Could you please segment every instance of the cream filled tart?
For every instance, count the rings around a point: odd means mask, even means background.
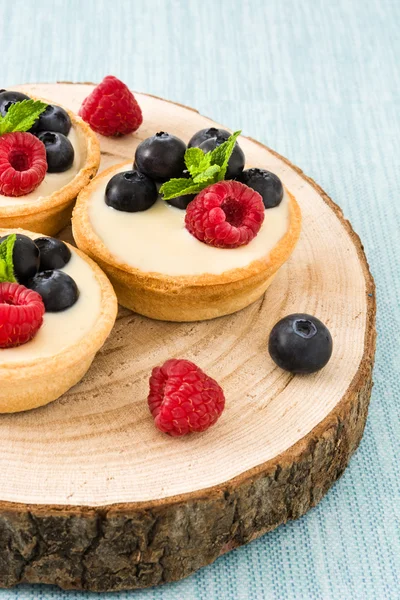
[[[300,210],[295,199],[274,175],[265,171],[261,175],[268,174],[269,198],[271,198],[271,177],[279,183],[279,191],[272,190],[273,201],[268,207],[268,200],[255,190],[254,179],[260,179],[260,169],[243,171],[244,161],[239,172],[235,172],[239,158],[233,153],[228,166],[241,181],[223,180],[210,185],[197,194],[185,194],[166,201],[158,194],[156,183],[167,179],[169,171],[163,170],[162,160],[150,166],[140,149],[146,140],[136,149],[135,170],[130,162],[115,166],[98,175],[79,195],[73,215],[73,234],[78,246],[93,258],[109,276],[121,304],[140,314],[156,319],[171,321],[193,321],[209,319],[232,313],[243,308],[258,299],[268,287],[279,268],[289,257],[299,237],[301,222]],[[129,185],[136,189],[136,193],[130,194]],[[170,147],[168,162],[174,153]],[[183,166],[176,164],[175,173]]]
[[[6,118],[9,111],[17,105],[32,99],[20,92],[7,91],[3,90],[0,94],[0,227],[7,228],[21,227],[49,235],[53,235],[67,225],[71,216],[72,206],[79,192],[96,175],[100,161],[100,149],[96,135],[82,119],[66,109],[43,100],[46,107],[29,130],[1,134],[1,121]],[[20,179],[22,183],[18,186],[11,183]]]
[[[24,230],[0,230],[0,379],[0,413],[18,412],[42,406],[58,398],[82,378],[113,327],[117,311],[117,301],[112,287],[106,276],[96,264],[81,251],[61,241]]]

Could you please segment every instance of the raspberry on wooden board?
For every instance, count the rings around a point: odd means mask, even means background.
[[[105,136],[113,136],[124,135],[136,131],[142,123],[143,119],[141,109],[134,96],[127,86],[117,78],[113,76],[107,76],[103,80],[82,103],[79,113],[83,120],[87,122],[94,131]]]
[[[225,400],[223,390],[216,381],[204,373],[200,368],[190,361],[181,359],[170,359],[160,367],[155,367],[150,378],[150,390],[148,398],[148,405],[155,422],[156,427],[161,431],[176,437],[193,432],[204,432],[218,420],[225,406]]]

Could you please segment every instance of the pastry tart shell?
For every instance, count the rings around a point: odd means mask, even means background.
[[[81,168],[70,182],[50,195],[41,197],[28,203],[18,203],[17,197],[15,204],[0,206],[0,228],[21,228],[51,236],[56,234],[69,224],[71,217],[73,205],[81,189],[85,187],[97,173],[100,162],[100,146],[96,135],[82,119],[69,110],[63,107],[69,115],[85,154],[85,161]]]
[[[144,316],[159,320],[181,322],[207,320],[236,312],[257,300],[267,289],[279,269],[290,256],[299,238],[301,227],[301,214],[300,209],[293,195],[288,192],[289,200],[289,226],[284,236],[264,259],[254,261],[245,267],[228,270],[220,274],[211,274],[172,276],[154,272],[144,272],[122,261],[113,255],[93,229],[89,218],[89,205],[92,193],[105,177],[111,177],[113,173],[124,166],[124,162],[106,170],[96,177],[79,195],[74,209],[72,223],[74,239],[79,247],[99,264],[109,277],[114,287],[120,304]]]
[[[74,385],[80,381],[89,368],[97,352],[101,348],[112,329],[116,318],[118,306],[114,291],[107,277],[95,263],[81,251],[67,244],[75,252],[90,266],[100,287],[101,299],[101,306],[99,315],[94,326],[86,336],[56,355],[33,360],[21,365],[20,363],[2,363],[0,350],[0,413],[11,413],[24,411],[43,406],[57,399]],[[32,233],[21,229],[6,230],[0,229],[0,235],[6,235],[10,233],[20,233],[28,236]]]

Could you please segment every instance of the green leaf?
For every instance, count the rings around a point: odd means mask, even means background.
[[[238,136],[240,135],[241,131],[237,131],[228,138],[229,139],[211,152],[205,153],[199,148],[188,148],[185,153],[185,164],[190,174],[191,178],[186,178],[172,179],[163,184],[159,190],[162,195],[164,200],[169,200],[184,195],[198,193],[210,185],[224,179],[227,170],[228,162],[233,150]]]
[[[0,119],[0,135],[12,132],[23,132],[27,131],[31,128],[42,113],[47,108],[47,104],[37,100],[28,99],[14,104],[10,107],[6,115]]]
[[[172,179],[168,181],[162,185],[159,191],[162,195],[164,200],[169,200],[178,197],[182,195],[191,194],[195,194],[201,191],[204,186],[194,183],[193,179],[189,178],[189,179],[180,178],[178,179]]]
[[[16,234],[10,234],[0,245],[0,283],[5,282],[17,282],[14,274],[13,259],[13,250],[16,239]]]
[[[186,167],[190,171],[191,168],[197,168],[204,159],[205,155],[201,149],[197,147],[194,147],[186,149],[184,158]]]
[[[221,168],[218,174],[218,180],[220,181],[224,179],[226,172],[229,160],[233,151],[237,139],[241,132],[242,131],[236,131],[229,137],[227,141],[223,143],[212,151],[211,152],[211,165],[219,165]]]
[[[210,166],[205,170],[193,178],[194,183],[204,183],[209,181],[209,185],[210,184],[218,180],[219,179],[215,179],[215,175],[219,174],[221,167],[215,164]]]
[[[210,153],[204,153],[201,149],[197,148],[190,148],[186,150],[184,160],[185,158],[185,164],[191,176],[194,177],[198,175],[207,169],[210,165]]]
[[[159,189],[159,193],[163,195],[166,200],[165,196],[170,196],[170,194],[176,194],[181,195],[181,190],[185,189],[189,185],[193,185],[193,180],[190,178],[173,178],[163,184]]]

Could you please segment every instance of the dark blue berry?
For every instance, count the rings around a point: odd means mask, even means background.
[[[182,210],[186,210],[187,207],[190,202],[195,198],[196,194],[186,194],[188,195],[184,195],[168,200],[167,203],[172,206],[176,208],[178,208]]]
[[[69,275],[62,271],[56,270],[47,270],[36,275],[26,283],[27,287],[39,293],[43,300],[47,312],[58,312],[63,311],[75,304],[79,296],[79,292],[76,283]]]
[[[58,106],[48,104],[44,112],[39,117],[30,131],[35,134],[42,131],[49,131],[61,133],[66,136],[67,136],[71,128],[71,120],[67,112],[62,108]]]
[[[65,243],[55,238],[47,237],[35,238],[35,244],[39,248],[40,260],[39,271],[44,271],[58,269],[62,269],[69,261],[71,257],[71,251]]]
[[[236,178],[240,175],[243,170],[245,163],[245,156],[240,146],[236,143],[228,163],[228,168],[225,175],[225,179],[232,179]],[[220,137],[216,137],[210,138],[201,143],[199,147],[205,153],[212,151],[227,140],[222,136]]]
[[[132,212],[144,211],[150,208],[156,202],[158,195],[157,188],[153,180],[143,173],[136,170],[115,174],[108,183],[105,192],[105,201],[107,205],[119,211]]]
[[[182,195],[167,201],[168,204],[182,210],[186,210],[187,207],[190,202],[195,198],[196,194],[189,194],[185,195]],[[190,174],[188,170],[184,170],[182,174],[181,173],[180,178],[189,178]]]
[[[280,320],[272,329],[269,340],[269,353],[276,364],[283,369],[293,373],[300,374],[313,373],[323,368],[330,359],[332,352],[332,339],[329,330],[319,319],[310,315],[298,313],[287,316]]]
[[[181,140],[175,136],[165,132],[160,132],[146,139],[137,147],[135,157],[135,166],[143,173],[155,180],[162,182],[180,176],[185,167],[184,158],[186,148],[186,144]]]
[[[13,250],[13,264],[15,277],[19,283],[25,283],[26,280],[35,276],[39,268],[40,260],[39,253],[39,249],[32,239],[22,234],[17,234]],[[0,238],[0,243],[4,241],[9,236],[4,236]]]
[[[242,172],[238,178],[239,181],[257,191],[262,197],[265,208],[272,208],[278,206],[282,200],[284,191],[282,183],[278,176],[273,173],[263,169],[253,168]]]
[[[25,100],[30,100],[29,96],[19,92],[7,91],[2,91],[0,94],[0,115],[5,116],[12,105],[18,102]]]
[[[38,139],[44,143],[46,150],[46,158],[48,166],[48,173],[57,173],[66,171],[72,166],[74,159],[74,149],[71,143],[67,137],[60,133],[49,131],[44,131],[37,134]]]
[[[198,147],[205,141],[210,138],[217,137],[224,138],[226,142],[226,140],[230,137],[230,133],[223,129],[218,129],[214,127],[203,129],[194,134],[190,140],[188,144],[188,148],[193,147]]]

